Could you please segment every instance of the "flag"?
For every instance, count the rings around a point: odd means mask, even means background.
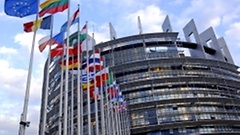
[[[90,77],[88,79],[90,80],[87,80],[87,73],[82,74],[81,81],[82,79],[82,83],[86,83],[92,81],[94,79],[95,73],[93,72],[89,72],[88,76]]]
[[[25,33],[26,32],[30,32],[34,31],[35,28],[35,26],[37,31],[39,28],[44,29],[50,29],[51,23],[51,16],[48,16],[43,18],[36,20],[38,21],[34,21],[28,22],[23,24],[24,28]]]
[[[63,40],[64,34],[65,33],[61,32],[57,34],[51,39],[53,42],[53,44],[58,44],[62,45],[63,44]]]
[[[101,70],[103,69],[103,57],[100,56],[100,53],[98,49],[96,52],[91,55],[89,59],[89,63],[87,68],[89,71],[98,70],[96,71]]]
[[[50,44],[50,36],[47,36],[43,37],[43,38],[39,40],[39,51],[42,52],[46,47],[46,46]]]
[[[69,44],[73,45],[74,46],[74,50],[75,54],[73,55],[78,55],[78,53],[82,53],[83,49],[82,51],[82,45],[81,45],[84,40],[86,40],[86,36],[87,38],[86,34],[79,34],[81,35],[76,34],[74,35],[71,37],[70,36]],[[75,45],[77,42],[78,44],[78,40],[79,40],[79,44]]]
[[[92,46],[96,44],[95,38],[94,40],[90,35],[87,34],[87,25],[85,24],[82,29],[80,33],[80,35],[75,34],[74,36],[70,37],[69,44],[74,45],[77,43],[78,43],[78,39],[80,40],[78,45],[76,46],[79,46],[81,51],[82,53],[82,51],[86,51],[88,50],[88,51],[92,50]],[[75,48],[76,50],[77,53],[77,47]],[[87,48],[88,45],[88,49]]]
[[[63,39],[63,35],[64,37],[63,33],[59,33],[57,34],[51,39],[50,40],[50,36],[46,36],[39,40],[39,51],[42,52],[46,47],[46,46],[51,44],[51,45],[55,44],[59,44],[59,46],[57,48],[58,51],[61,47],[62,49]]]
[[[81,43],[82,51],[87,51],[92,50],[92,46],[96,44],[96,42],[92,37],[87,34],[87,24],[85,24],[82,29],[81,31],[81,35],[84,37],[86,37],[84,41]]]
[[[68,0],[48,0],[46,1],[39,6],[43,9],[39,12],[39,17],[41,17],[45,15],[46,13],[53,14],[57,13],[58,12],[62,12],[66,9],[68,8]]]
[[[89,58],[88,61],[88,68],[87,66],[87,61],[85,60],[83,60],[82,65],[81,67],[83,67],[81,68],[87,70],[88,69],[88,71],[93,71],[94,69],[97,70],[102,70],[103,68],[103,59],[95,58]]]
[[[75,35],[70,36],[69,43],[71,45],[75,45],[77,42],[79,38],[80,41],[79,41],[81,45],[81,41],[82,42],[87,38],[87,35],[85,34],[81,34],[81,32],[78,36],[78,34],[73,34]]]
[[[86,38],[81,44],[82,50],[83,51],[88,51],[92,50],[93,46],[95,46],[96,42],[95,39],[94,39],[89,35],[87,33]]]
[[[68,69],[70,69],[77,68],[79,63],[78,60],[78,58],[69,58]],[[62,61],[58,63],[60,64],[62,69],[66,70],[67,66],[66,60]]]
[[[79,13],[79,9],[77,10],[76,10],[72,17],[71,16],[70,21],[65,22],[62,26],[60,31],[65,32],[67,28],[68,24],[70,26],[74,24],[79,22],[79,16],[77,19],[77,17]]]
[[[105,85],[105,83],[109,78],[109,69],[110,68],[106,67],[100,71],[96,73],[96,85],[97,87],[101,87],[101,86]]]
[[[108,95],[109,93],[108,98],[111,100],[109,101],[113,101],[112,102],[117,100],[118,98],[118,92],[119,94],[118,89],[116,83],[115,82],[109,86],[107,90]]]
[[[108,85],[113,84],[114,80],[113,79],[113,72],[110,72],[108,78],[106,82]]]
[[[63,46],[57,46],[57,47],[51,50],[50,55],[51,57],[62,56],[64,52],[64,50]],[[74,51],[73,48],[69,48],[68,51],[69,51],[69,55],[74,55]]]
[[[66,32],[67,28],[67,23],[69,22],[65,22],[61,27],[60,31],[62,32]],[[75,24],[78,23],[79,23],[79,17],[78,17],[74,20],[73,21],[70,25],[70,26]]]
[[[60,0],[46,0],[46,1],[41,4],[40,5],[41,10],[42,9],[47,6],[55,2],[58,2]]]
[[[21,17],[19,18],[25,17],[30,15],[35,14],[38,12],[38,0],[20,0],[22,1],[18,0],[5,0],[4,8],[4,12],[8,15],[10,16]]]
[[[87,90],[87,86],[89,86],[91,90],[92,89],[94,88],[94,81],[91,81],[87,83],[82,83],[82,87],[83,91],[86,91]]]
[[[58,46],[53,49],[51,49],[50,54],[51,57],[62,56],[63,54],[64,49],[62,45],[60,45]]]
[[[122,102],[118,105],[118,111],[126,111],[127,109],[126,101]]]

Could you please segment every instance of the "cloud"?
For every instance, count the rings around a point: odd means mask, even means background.
[[[0,134],[7,135],[17,134],[17,130],[19,126],[18,124],[20,120],[20,115],[22,112],[24,100],[28,70],[30,51],[32,43],[33,33],[19,33],[15,35],[14,41],[16,45],[16,48],[10,47],[8,48],[4,46],[0,48],[0,55],[4,55],[3,59],[0,59],[0,77],[1,75],[0,82],[0,98],[1,102],[0,109],[0,121],[4,123],[9,123],[4,125],[0,123]],[[28,110],[28,118],[27,120],[31,122],[30,127],[26,128],[27,134],[36,135],[38,134],[39,115],[40,109],[40,103],[42,87],[43,66],[45,62],[46,58],[46,53],[40,53],[38,49],[38,40],[45,35],[43,34],[37,34],[36,37],[34,53],[34,57],[33,70],[31,80],[29,101]],[[9,119],[3,119],[7,117]]]
[[[30,50],[31,50],[32,42],[34,34],[34,32],[26,33],[22,32],[24,33],[18,33],[15,37],[14,42],[19,44],[20,46],[28,48]],[[35,40],[34,44],[35,42],[35,46],[39,45],[38,44],[38,41],[43,37],[46,35],[40,34],[36,34]]]
[[[97,43],[108,41],[109,41],[110,37],[109,32],[109,24],[107,23],[105,23],[98,28],[97,29],[97,30],[94,34],[96,42]],[[90,32],[91,34],[91,31]]]
[[[234,40],[237,44],[236,45],[240,47],[240,39],[238,34],[236,33],[240,33],[240,22],[236,22],[232,24],[228,27],[230,28],[225,32],[226,37],[230,39],[230,40]]]
[[[160,8],[155,5],[150,5],[142,9],[128,15],[125,19],[127,22],[127,20],[130,21],[131,24],[128,24],[128,26],[134,26],[136,32],[135,33],[138,31],[138,16],[139,16],[141,21],[142,27],[144,33],[155,32],[160,32],[161,30],[161,26],[162,22],[166,16],[164,12],[159,9]],[[130,28],[134,29],[132,27]]]
[[[3,47],[0,47],[0,54],[16,54],[17,52],[18,51],[14,48],[9,48],[5,46],[1,46]]]
[[[240,21],[238,22],[236,22],[228,26],[230,27],[225,31],[225,38],[229,49],[232,54],[233,58],[234,58],[234,62],[238,65],[240,65],[240,58],[239,60],[240,56],[239,52],[240,48],[240,42],[239,35],[236,33],[240,33]]]
[[[5,104],[5,106],[0,106],[1,111],[0,114],[0,134],[3,135],[11,135],[18,134],[19,125],[20,119],[20,115],[22,112],[22,105],[21,105],[18,103],[12,103],[10,104]],[[37,135],[38,133],[38,129],[39,115],[35,115],[38,114],[39,114],[40,109],[39,106],[35,106],[31,105],[30,104],[28,112],[28,116],[27,120],[30,121],[30,127],[27,127],[26,130],[26,134],[33,135]],[[16,130],[13,130],[14,129]]]

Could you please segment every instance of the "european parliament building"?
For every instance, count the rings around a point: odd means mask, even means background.
[[[182,29],[186,40],[179,39],[178,32],[173,32],[168,16],[167,16],[162,25],[163,32],[155,33],[142,33],[135,35],[119,38],[106,42],[97,44],[95,48],[101,50],[101,55],[104,57],[106,65],[110,67],[123,94],[127,103],[127,113],[128,123],[130,127],[129,134],[134,135],[207,135],[211,134],[232,135],[240,135],[240,76],[239,67],[235,65],[224,39],[225,38],[217,38],[212,27],[207,29],[201,33],[198,32],[193,19]],[[50,107],[53,108],[47,112],[47,120],[58,112],[58,103],[55,110],[55,105]],[[48,122],[49,133],[53,135],[58,127],[58,123],[50,125]],[[48,104],[52,103],[52,99],[60,94],[58,92],[50,92],[49,97]],[[40,129],[41,127],[41,119],[40,121]]]

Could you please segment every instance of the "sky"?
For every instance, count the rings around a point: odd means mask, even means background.
[[[80,4],[80,24],[82,27],[87,20],[90,32],[94,33],[94,37],[97,43],[108,41],[110,38],[108,23],[111,22],[117,33],[117,38],[138,34],[137,16],[140,16],[142,25],[143,33],[162,32],[161,26],[166,15],[168,15],[174,32],[179,32],[179,36],[183,41],[183,27],[193,18],[199,33],[212,26],[217,37],[224,37],[236,65],[240,66],[240,0],[159,0],[80,0],[71,0],[70,15],[77,9],[77,4]],[[25,33],[23,30],[23,23],[34,20],[36,15],[32,15],[24,18],[19,18],[8,16],[4,13],[4,0],[0,0],[0,31],[0,75],[0,135],[14,135],[18,134],[20,115],[23,110],[24,96],[25,92],[31,46],[32,46],[33,32]],[[31,82],[29,104],[28,109],[27,120],[31,122],[29,127],[26,130],[26,135],[37,135],[39,122],[41,96],[43,73],[43,68],[47,55],[47,49],[41,54],[38,49],[38,40],[45,36],[49,35],[49,30],[37,30],[34,52],[34,57],[33,70]],[[53,33],[58,33],[62,24],[67,20],[67,11],[54,15],[54,26]],[[77,31],[77,25],[71,26],[71,33]]]

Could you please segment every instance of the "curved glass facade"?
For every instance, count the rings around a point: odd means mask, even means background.
[[[101,49],[107,66],[110,66],[120,87],[127,101],[128,115],[131,125],[131,134],[157,135],[198,134],[240,134],[240,93],[240,76],[236,66],[226,62],[218,60],[193,57],[187,56],[181,51],[184,47],[190,49],[194,49],[194,43],[176,41],[176,35],[173,33],[157,33],[151,34],[138,35],[98,44],[96,47]]]

